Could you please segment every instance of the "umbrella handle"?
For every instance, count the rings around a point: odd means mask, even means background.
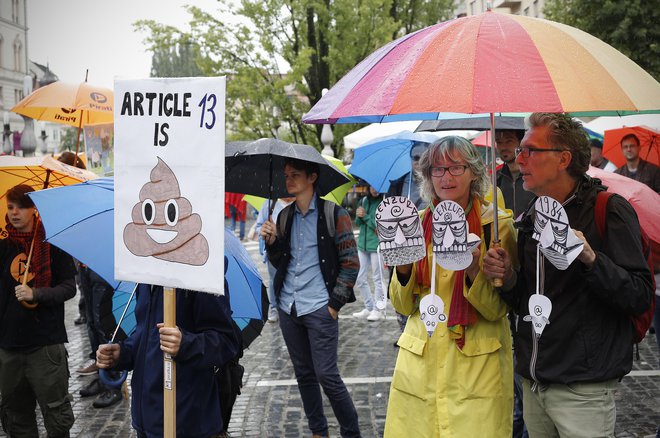
[[[119,377],[117,379],[113,379],[109,371],[105,369],[99,369],[99,377],[103,384],[111,388],[115,389],[119,389],[123,384],[126,379],[127,379],[128,371],[124,370],[119,373]]]
[[[22,285],[26,286],[28,279],[29,269],[33,252],[35,239],[36,239],[36,230],[39,224],[40,219],[38,215],[34,225],[34,230],[35,230],[31,244],[30,249],[27,260],[25,266],[25,270],[22,281]],[[20,304],[24,307],[28,309],[33,309],[37,307],[39,303],[29,303],[25,301],[20,301]]]
[[[496,288],[501,288],[503,285],[503,280],[500,278],[495,278],[491,280],[491,282],[492,286]],[[499,241],[493,241],[490,246],[490,248],[500,248],[501,246]]]

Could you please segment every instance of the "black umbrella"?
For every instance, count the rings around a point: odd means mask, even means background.
[[[437,120],[426,120],[422,121],[415,131],[417,132],[424,131],[462,130],[491,130],[491,123],[489,115],[482,117],[475,117]],[[495,116],[495,130],[506,129],[525,130],[524,117],[512,116]]]
[[[225,159],[225,191],[230,192],[248,194],[271,199],[289,196],[286,187],[283,171],[285,161],[289,158],[294,158],[319,164],[320,172],[317,184],[318,195],[323,196],[343,184],[349,182],[348,177],[332,164],[325,160],[317,150],[310,146],[285,142],[277,139],[263,138],[252,142],[231,142],[226,144]]]

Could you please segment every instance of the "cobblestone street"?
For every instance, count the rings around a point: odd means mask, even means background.
[[[229,431],[233,437],[296,437],[310,436],[290,361],[278,325],[267,323],[260,337],[245,352],[241,362],[245,367],[244,387],[236,402]],[[359,302],[344,307],[340,316],[340,335],[339,362],[340,370],[358,410],[361,431],[364,437],[381,437],[383,433],[389,389],[397,352],[393,344],[400,332],[393,312],[389,307],[386,321],[370,322],[353,318],[350,314],[361,309]],[[639,346],[640,360],[634,362],[634,371],[623,379],[617,394],[617,417],[616,436],[621,438],[654,436],[660,421],[660,383],[659,356],[653,335],[649,335]],[[93,377],[80,377],[74,373],[86,359],[89,348],[84,326],[74,326],[73,321],[77,315],[77,297],[67,303],[67,327],[69,338],[68,348],[71,374],[70,390],[74,398],[74,411],[76,419],[71,436],[81,438],[137,437],[131,427],[129,399],[110,408],[96,409],[92,407],[93,397],[81,399],[79,392]],[[332,437],[339,437],[339,428],[326,398],[324,405]],[[263,276],[267,276],[264,265],[260,263],[256,243],[249,241],[246,245],[257,263]]]

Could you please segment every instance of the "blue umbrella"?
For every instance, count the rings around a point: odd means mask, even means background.
[[[412,160],[410,154],[412,147],[417,143],[431,144],[438,139],[437,135],[426,132],[417,132],[403,131],[396,134],[375,139],[359,147],[354,150],[354,158],[349,171],[353,175],[364,180],[381,193],[387,192],[391,181],[399,178],[412,170]]]
[[[130,294],[134,285],[130,283],[123,285],[114,279],[114,228],[113,224],[114,206],[114,189],[113,178],[101,178],[74,185],[32,192],[29,194],[35,203],[46,231],[46,240],[73,256],[97,273],[116,289]],[[229,295],[234,317],[240,318],[261,319],[262,315],[260,276],[254,264],[245,250],[225,234],[227,243],[225,253],[234,256],[229,258],[228,277],[232,290],[237,291]],[[114,308],[113,313],[121,314],[119,303]],[[117,294],[120,300],[127,301],[126,294]],[[130,327],[123,327],[126,334],[130,332]],[[250,268],[243,269],[244,265]]]

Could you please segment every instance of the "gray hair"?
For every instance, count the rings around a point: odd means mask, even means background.
[[[432,182],[431,169],[438,160],[443,157],[456,162],[464,160],[472,172],[475,178],[470,187],[470,196],[475,197],[482,201],[489,188],[489,182],[487,169],[476,148],[471,142],[464,138],[459,136],[448,136],[440,139],[430,145],[420,159],[418,177],[422,182],[420,188],[420,194],[422,198],[429,202],[437,198]]]

